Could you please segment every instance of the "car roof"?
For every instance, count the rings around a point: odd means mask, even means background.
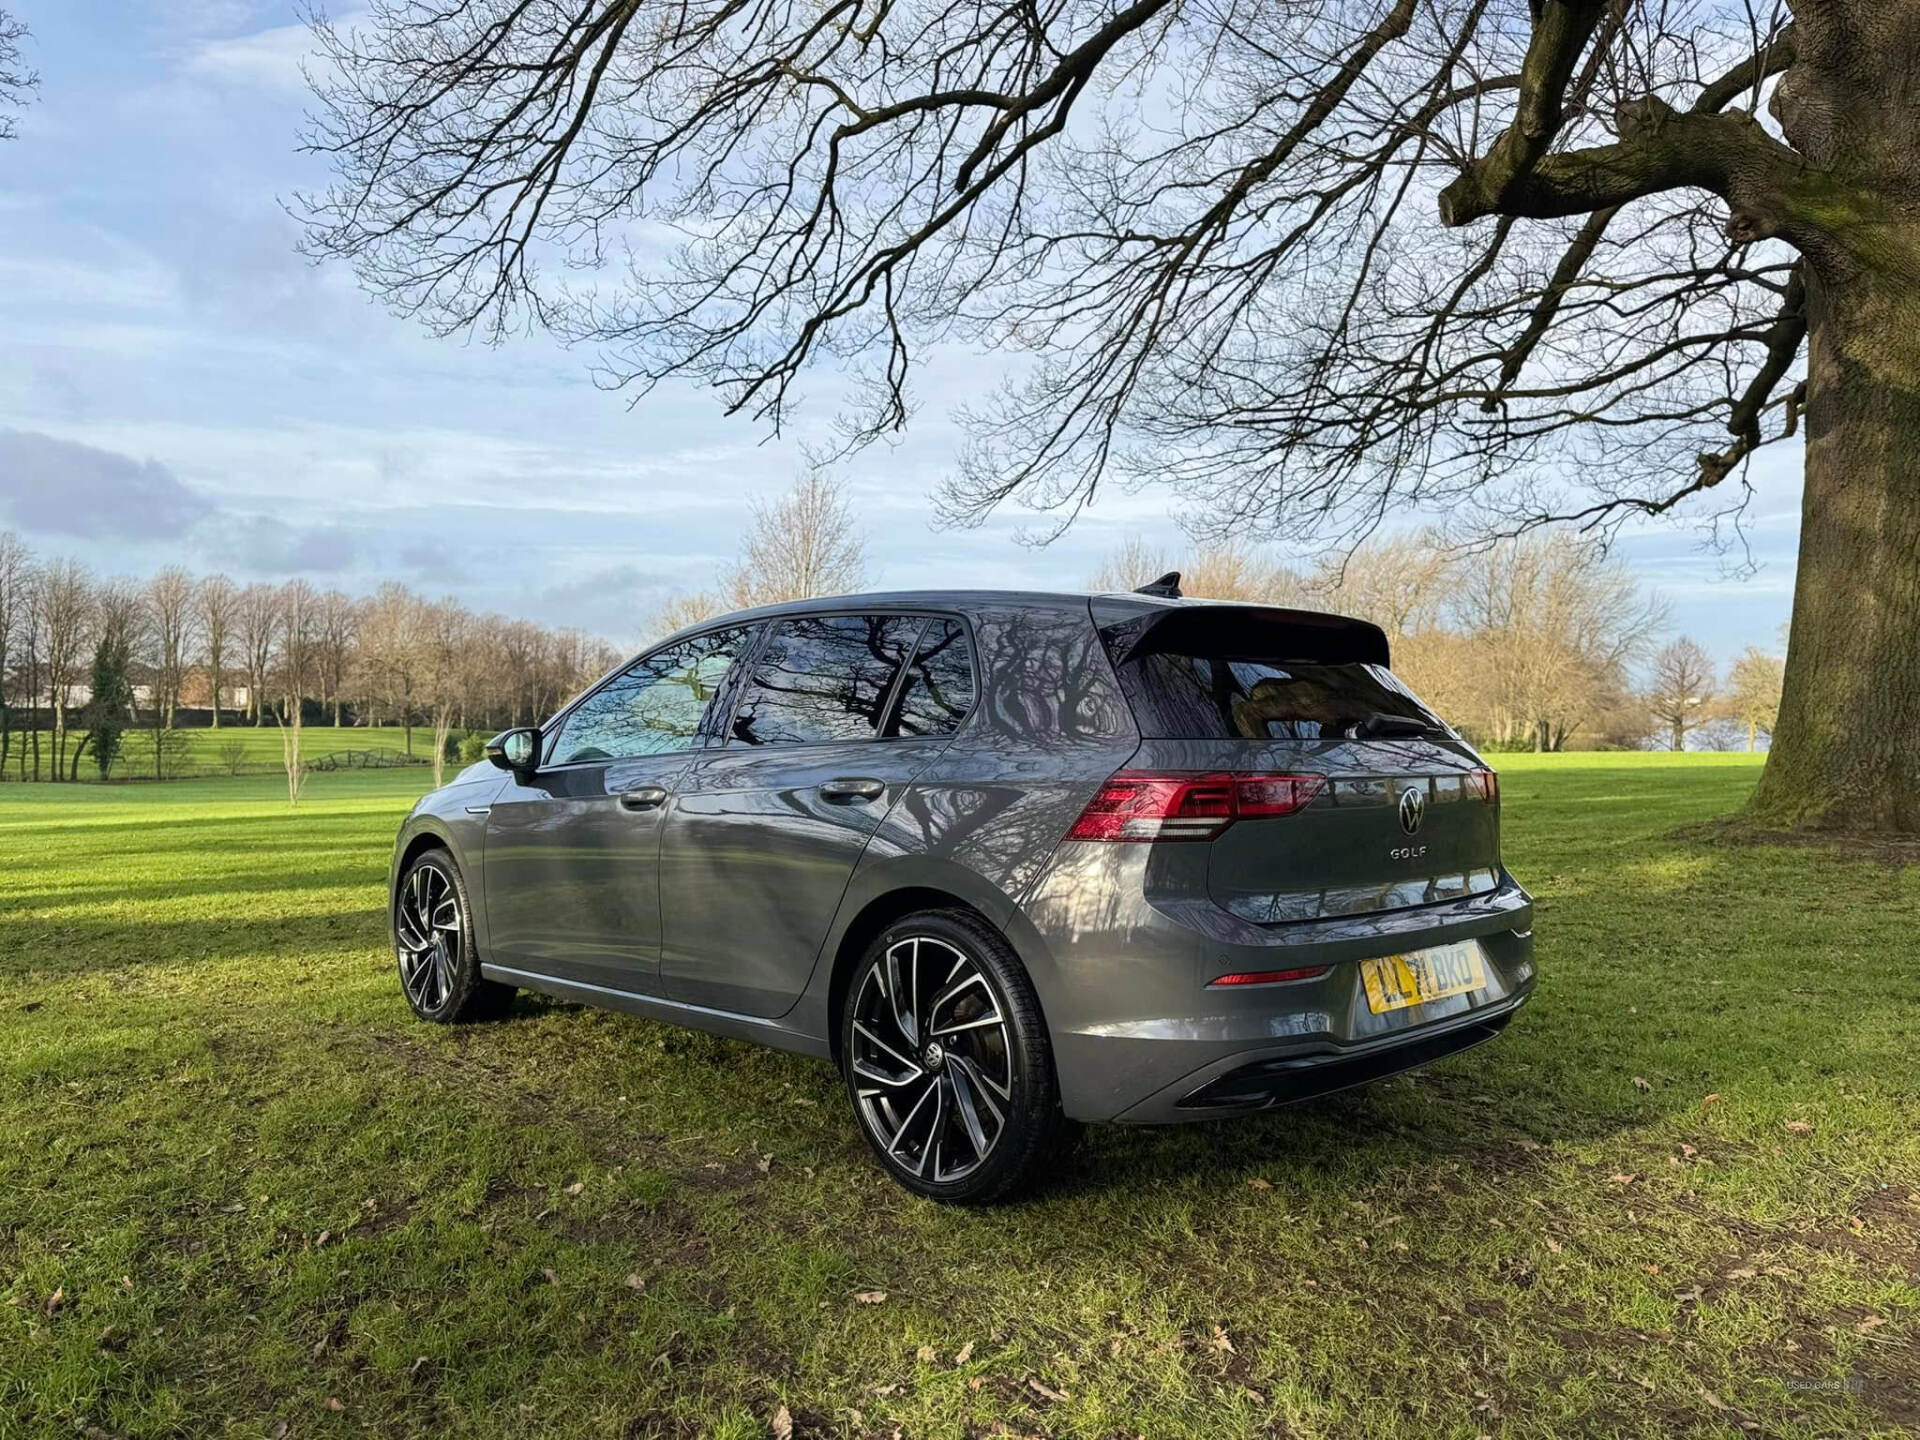
[[[922,589],[843,594],[772,603],[719,615],[700,623],[701,628],[720,623],[811,613],[831,613],[857,609],[944,609],[966,611],[995,608],[1025,608],[1084,611],[1091,600],[1100,600],[1103,612],[1132,611],[1139,613],[1232,604],[1244,607],[1253,602],[1222,602],[1198,597],[1170,598],[1133,592],[1063,591],[978,589]]]

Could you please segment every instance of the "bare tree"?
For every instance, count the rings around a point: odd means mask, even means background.
[[[1486,700],[1479,720],[1493,740],[1504,747],[1524,742],[1537,750],[1558,750],[1578,726],[1617,704],[1626,687],[1626,671],[1665,622],[1665,606],[1641,594],[1626,566],[1608,561],[1598,544],[1555,532],[1499,542],[1462,562],[1450,608],[1453,622],[1470,641],[1465,662],[1477,668],[1479,692]]]
[[[236,633],[248,682],[248,708],[254,726],[265,724],[265,694],[277,640],[281,611],[274,587],[257,583],[245,587],[238,595]]]
[[[86,568],[73,559],[55,559],[40,566],[38,580],[41,639],[40,651],[52,718],[52,769],[57,778],[63,771],[68,745],[68,717],[75,686],[82,682],[92,650],[94,611],[94,580]]]
[[[442,784],[447,745],[456,708],[464,697],[465,676],[471,665],[472,618],[451,599],[419,607],[415,629],[420,651],[416,668],[421,680],[421,692],[433,716],[433,776],[436,789]]]
[[[145,587],[148,616],[147,633],[153,647],[156,685],[155,706],[163,713],[165,726],[172,727],[183,684],[197,616],[197,587],[189,572],[173,565],[160,571]]]
[[[1784,664],[1781,658],[1750,646],[1737,657],[1729,671],[1726,699],[1728,717],[1745,727],[1747,751],[1755,751],[1759,734],[1771,735],[1777,722],[1783,686]]]
[[[0,140],[15,139],[16,129],[14,118],[7,110],[25,105],[28,95],[38,84],[36,74],[26,67],[20,46],[28,34],[27,27],[4,9],[0,9]]]
[[[19,663],[21,634],[26,624],[26,590],[30,582],[32,559],[30,550],[15,533],[0,531],[0,778],[3,778],[12,743],[13,712],[8,700],[7,684],[12,668]],[[33,697],[30,690],[27,695],[27,724],[32,725]]]
[[[345,691],[358,622],[359,607],[356,601],[337,589],[329,589],[318,598],[314,637],[314,676],[319,688],[318,697],[322,704],[331,706],[334,727],[341,726]]]
[[[864,572],[864,542],[849,505],[845,484],[818,467],[804,473],[791,489],[770,504],[756,500],[738,563],[725,584],[733,609],[856,590]]]
[[[647,623],[644,638],[650,640],[661,638],[720,614],[728,608],[725,600],[715,591],[698,591],[674,596],[656,611]]]
[[[1920,519],[1919,190],[1920,1],[1393,0],[1237,8],[1195,0],[1005,7],[837,0],[698,0],[662,11],[621,0],[376,0],[360,29],[321,28],[313,146],[333,158],[338,183],[307,202],[311,249],[352,260],[370,290],[443,332],[538,322],[604,346],[614,381],[705,380],[736,410],[781,424],[811,363],[850,367],[864,382],[844,416],[849,444],[904,426],[919,347],[956,341],[1032,356],[998,395],[963,414],[973,439],[945,504],[969,519],[1012,497],[1070,518],[1107,480],[1168,482],[1220,531],[1352,540],[1394,513],[1426,507],[1505,535],[1560,518],[1600,532],[1642,516],[1738,517],[1749,457],[1808,418],[1801,563],[1781,719],[1754,808],[1772,822],[1904,830],[1920,816]],[[640,222],[689,237],[676,252],[629,243]]]
[[[1456,571],[1455,558],[1441,538],[1429,531],[1415,534],[1371,539],[1347,555],[1329,557],[1307,582],[1311,591],[1327,608],[1376,622],[1394,642],[1436,625],[1448,601],[1448,579]]]
[[[397,716],[405,731],[405,749],[411,754],[411,734],[420,679],[420,601],[402,586],[389,581],[368,602],[361,618],[358,663],[364,686],[384,702],[390,716]]]
[[[1645,694],[1646,703],[1655,721],[1667,731],[1672,751],[1684,750],[1687,733],[1710,717],[1710,707],[1715,697],[1717,680],[1711,657],[1695,640],[1684,636],[1663,647],[1654,657]]]
[[[221,573],[201,579],[196,592],[197,626],[209,679],[211,724],[216,730],[220,725],[226,659],[241,612],[240,592],[229,578]]]
[[[297,578],[280,585],[275,596],[278,617],[277,632],[279,640],[278,667],[283,717],[301,706],[312,685],[320,607],[318,596],[310,582]]]

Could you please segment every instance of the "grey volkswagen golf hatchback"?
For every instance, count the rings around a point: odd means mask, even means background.
[[[1385,635],[1370,623],[1320,613],[1178,599],[1177,582],[1126,595],[919,592],[820,599],[733,614],[674,635],[593,685],[545,724],[496,736],[484,761],[422,799],[401,828],[393,858],[391,918],[403,992],[421,1018],[444,1023],[499,1013],[518,987],[829,1058],[842,1070],[855,1118],[882,1165],[909,1190],[943,1201],[984,1201],[1007,1194],[1036,1171],[1073,1121],[1170,1122],[1236,1115],[1355,1085],[1460,1051],[1497,1035],[1532,990],[1531,899],[1500,863],[1497,779],[1469,746],[1392,675]]]

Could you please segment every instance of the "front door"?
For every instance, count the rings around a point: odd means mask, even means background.
[[[924,695],[927,667],[918,661],[901,684],[901,671],[928,630],[944,644],[942,705],[954,704],[951,634],[965,638],[957,621],[913,615],[800,616],[778,622],[744,679],[724,747],[701,752],[679,780],[662,836],[663,929],[661,983],[668,998],[743,1014],[774,1017],[790,1009],[805,988],[843,893],[868,840],[914,779],[944,748],[955,717],[929,723]],[[966,678],[960,713],[971,703],[972,663],[961,649]]]
[[[542,768],[504,789],[490,807],[484,865],[490,964],[628,993],[657,993],[661,927],[658,859],[662,820],[698,743],[707,707],[752,633],[749,627],[732,627],[679,642],[649,654],[599,686],[569,710],[544,739]]]

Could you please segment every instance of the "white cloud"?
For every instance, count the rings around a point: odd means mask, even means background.
[[[305,67],[315,58],[314,36],[304,23],[269,28],[242,35],[229,35],[201,43],[190,52],[183,67],[187,75],[220,84],[249,88],[284,97],[304,97],[308,91]],[[365,16],[360,11],[348,11],[329,17],[330,22],[345,28]]]

